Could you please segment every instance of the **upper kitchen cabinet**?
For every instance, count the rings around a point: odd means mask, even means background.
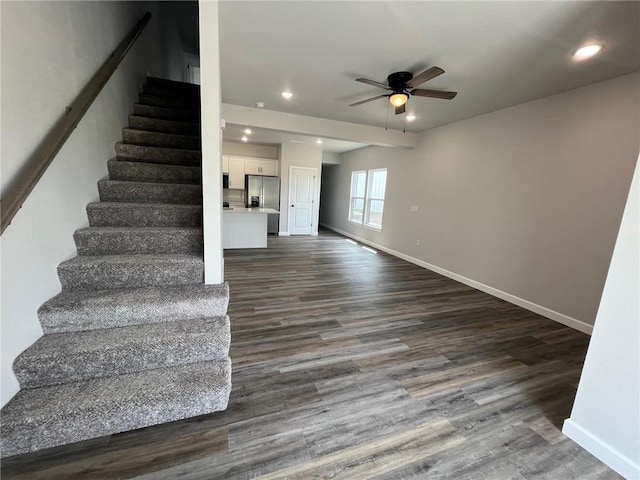
[[[255,175],[278,176],[278,161],[269,159],[245,158],[245,175]]]
[[[244,189],[245,187],[244,181],[245,173],[245,162],[243,158],[233,157],[228,157],[229,169],[228,167],[229,179],[229,189]],[[224,156],[223,159],[224,162]]]
[[[278,176],[278,160],[261,160],[260,170],[262,175],[271,176]]]

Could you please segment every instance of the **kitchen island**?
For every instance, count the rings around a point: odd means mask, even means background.
[[[253,208],[233,207],[233,208],[223,208],[223,220],[222,224],[223,244],[223,249],[260,248],[267,248],[267,219],[269,214],[279,214],[278,210],[270,208]]]

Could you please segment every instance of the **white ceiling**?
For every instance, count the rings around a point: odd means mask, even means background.
[[[379,127],[385,126],[389,101],[381,99],[356,107],[347,104],[386,92],[354,81],[358,76],[384,82],[388,74],[402,70],[418,73],[434,64],[447,72],[421,87],[459,91],[458,97],[451,100],[412,97],[407,110],[417,115],[417,120],[406,125],[407,131],[420,131],[640,70],[640,2],[609,2],[477,1],[473,2],[323,1],[220,1],[219,14],[223,103],[253,107],[258,100],[266,103],[265,109]],[[573,61],[571,54],[576,48],[589,41],[603,42],[605,48],[597,57],[581,62]],[[389,129],[403,130],[403,117],[389,113]],[[283,89],[290,89],[295,96],[288,101],[279,96]],[[358,146],[340,145],[333,151],[344,151]],[[266,130],[261,142],[273,143]]]

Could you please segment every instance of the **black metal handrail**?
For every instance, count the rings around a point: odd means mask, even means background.
[[[126,55],[152,17],[148,11],[138,22],[111,54],[65,111],[25,163],[23,167],[15,178],[6,189],[0,201],[0,234],[4,231],[57,154]]]

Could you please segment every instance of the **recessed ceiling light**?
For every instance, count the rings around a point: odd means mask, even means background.
[[[252,132],[252,130],[248,128],[247,127],[244,131],[244,132],[246,135],[250,135]]]
[[[409,114],[406,116],[406,120],[410,122],[415,120],[416,118],[417,117],[413,114]]]
[[[285,99],[289,99],[292,98],[293,94],[292,92],[288,91],[284,91],[280,93]]]
[[[320,139],[317,139],[316,142],[317,144],[321,144],[324,142]]]
[[[255,103],[256,108],[263,108],[265,107],[265,103],[259,101]]]
[[[248,141],[248,137],[246,136],[244,136],[240,139],[244,142],[247,142]]]
[[[574,58],[580,60],[588,58],[594,56],[602,50],[602,44],[591,44],[582,47],[577,50],[574,54]]]

